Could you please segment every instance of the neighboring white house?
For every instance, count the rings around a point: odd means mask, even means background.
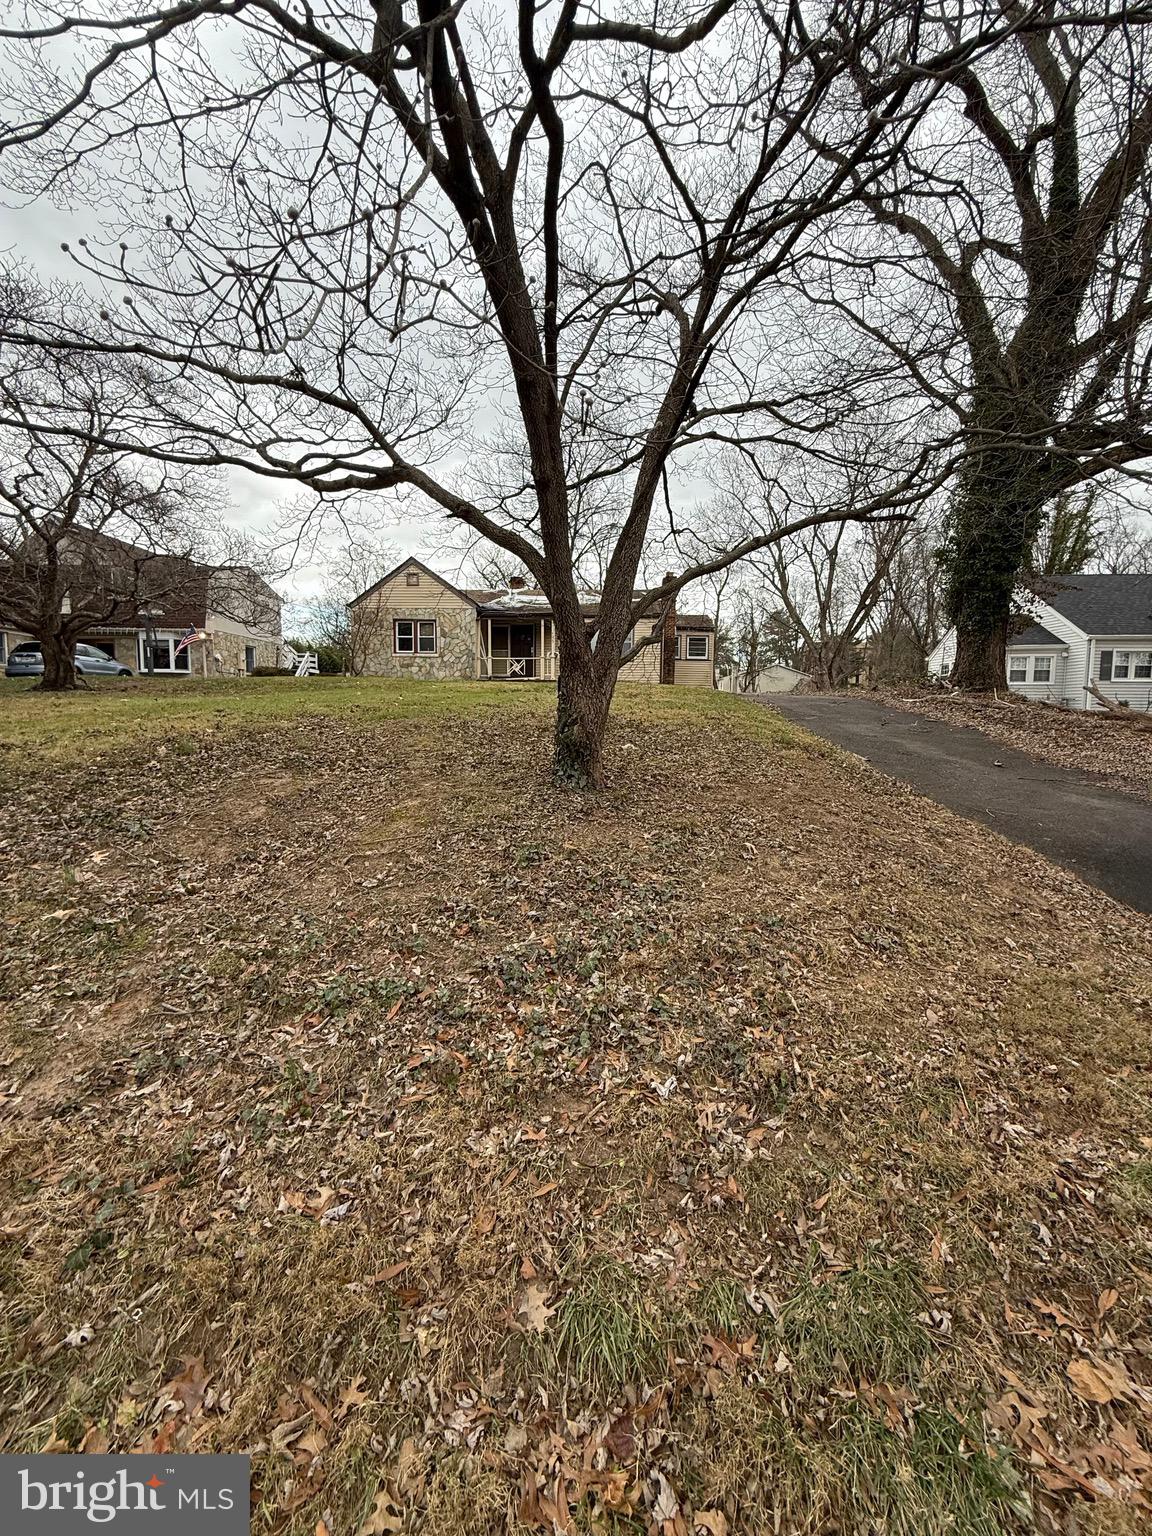
[[[756,674],[750,686],[745,687],[739,674],[729,673],[722,676],[717,685],[719,689],[730,692],[765,693],[790,692],[808,678],[809,674],[782,664],[771,664]]]
[[[1105,696],[1139,710],[1152,711],[1152,575],[1088,575],[1051,578],[1061,588],[1044,599],[1028,595],[1028,611],[1008,637],[1006,682],[1010,689],[1027,697],[1080,709],[1103,708],[1088,692],[1089,683],[1098,687]],[[946,680],[955,659],[955,632],[950,630],[928,656],[928,673]]]

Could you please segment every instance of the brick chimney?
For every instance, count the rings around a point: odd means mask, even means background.
[[[676,639],[676,629],[677,617],[675,599],[669,607],[664,621],[661,644],[660,684],[675,684]],[[674,573],[666,572],[664,576],[665,583],[674,579]]]
[[[527,585],[525,578],[517,575],[513,575],[508,578],[508,589],[511,591],[522,591]]]

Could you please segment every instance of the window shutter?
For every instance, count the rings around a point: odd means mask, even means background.
[[[1112,678],[1113,650],[1109,649],[1100,651],[1100,660],[1099,677],[1101,681],[1110,681]]]

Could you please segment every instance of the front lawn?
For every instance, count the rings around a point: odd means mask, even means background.
[[[744,701],[682,689],[622,689],[607,756],[612,788],[592,801],[547,786],[552,694],[547,688],[272,679],[223,684],[122,684],[59,700],[0,693],[4,923],[0,1111],[6,1195],[0,1450],[249,1450],[257,1496],[252,1530],[306,1536],[528,1532],[996,1536],[1005,1531],[1145,1531],[1152,1494],[1148,1296],[1152,1286],[1152,925],[1039,858],[937,808]]]

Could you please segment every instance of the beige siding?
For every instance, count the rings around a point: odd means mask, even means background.
[[[388,582],[352,608],[352,621],[359,668],[364,674],[391,677],[454,679],[477,676],[477,623],[475,606],[426,571],[409,564],[396,572]],[[435,620],[437,624],[437,654],[395,654],[393,640],[394,619]],[[418,577],[418,586],[409,586],[406,577],[410,570]]]
[[[659,684],[661,667],[661,647],[658,643],[647,647],[632,660],[624,663],[619,674],[621,682]],[[646,619],[640,621],[635,628],[635,637],[638,642],[653,633],[654,621]]]
[[[714,686],[714,635],[708,631],[680,631],[678,637],[678,655],[676,660],[674,680],[676,685],[701,686],[710,688]],[[705,637],[708,645],[708,658],[701,660],[689,659],[687,641],[691,635]]]

